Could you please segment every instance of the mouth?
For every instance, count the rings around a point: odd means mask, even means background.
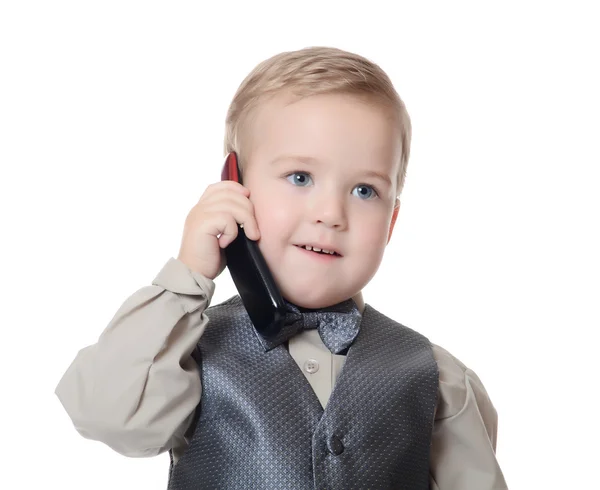
[[[343,257],[340,253],[335,250],[331,249],[320,248],[315,246],[307,245],[295,245],[296,247],[319,254],[323,255],[327,255],[335,257]]]

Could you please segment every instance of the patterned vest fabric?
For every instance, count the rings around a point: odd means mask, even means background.
[[[388,318],[367,304],[363,312],[359,334],[347,353],[346,361],[324,410],[309,383],[283,344],[265,352],[239,296],[207,309],[208,324],[193,355],[198,365],[202,383],[202,393],[194,433],[188,448],[176,464],[171,464],[168,490],[213,489],[283,489],[314,490],[393,489],[428,490],[430,447],[438,388],[439,374],[429,341],[426,337]]]

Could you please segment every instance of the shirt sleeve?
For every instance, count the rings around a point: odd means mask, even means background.
[[[77,430],[83,437],[103,442],[119,453],[132,457],[153,456],[174,447],[185,446],[185,432],[191,423],[201,395],[201,385],[196,364],[191,355],[209,321],[204,312],[212,298],[215,286],[213,281],[191,270],[178,259],[170,258],[149,286],[143,287],[126,299],[95,344],[81,349],[57,385],[55,392]]]
[[[496,458],[496,442],[498,422],[497,413],[480,379],[474,372],[445,350],[434,344],[433,349],[439,369],[439,396],[433,429],[431,455],[431,490],[504,490],[508,488]]]

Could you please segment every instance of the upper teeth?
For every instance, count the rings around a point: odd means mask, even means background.
[[[312,247],[307,245],[302,247],[306,249],[306,250],[318,252],[322,252],[330,254],[335,254],[335,252],[324,249],[316,248],[318,247]]]

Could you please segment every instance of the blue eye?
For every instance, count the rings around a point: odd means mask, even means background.
[[[313,181],[309,173],[300,171],[296,171],[286,176],[286,179],[291,183],[296,186],[305,187],[309,185]],[[370,200],[378,196],[377,192],[371,185],[361,184],[355,187],[352,194],[356,195],[364,200]],[[356,190],[358,190],[358,194],[355,193]]]
[[[289,181],[295,185],[300,186],[307,186],[307,181],[311,179],[310,178],[309,174],[305,172],[294,172],[286,177],[288,181]]]
[[[360,184],[362,185],[356,186],[354,190],[358,190],[358,197],[364,197],[366,201],[367,200],[371,199],[378,196],[376,195],[378,195],[374,188],[368,185]],[[354,191],[353,192],[354,195]]]

